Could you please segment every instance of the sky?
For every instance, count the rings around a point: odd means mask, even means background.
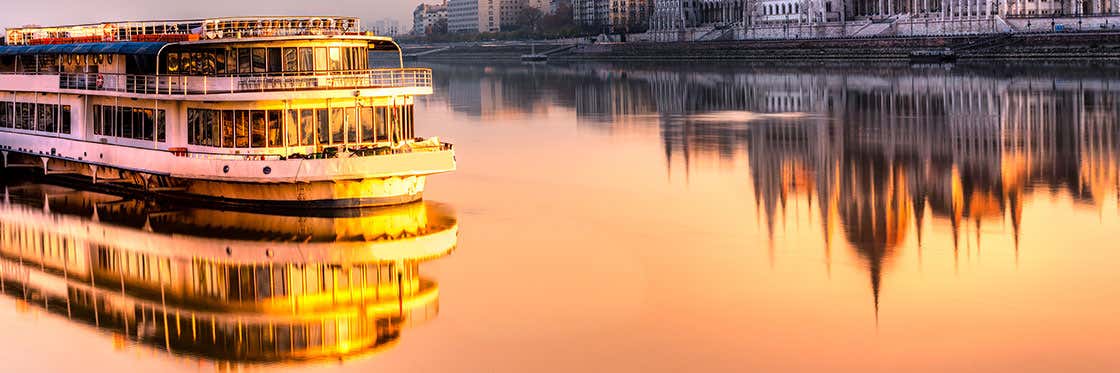
[[[181,19],[228,16],[271,15],[316,15],[357,16],[361,18],[364,26],[372,26],[373,21],[386,18],[400,20],[402,28],[411,25],[411,12],[420,0],[275,0],[267,1],[191,0],[187,1],[97,0],[33,0],[29,1],[7,1],[0,15],[0,28],[17,27],[30,24],[55,25],[127,20]]]

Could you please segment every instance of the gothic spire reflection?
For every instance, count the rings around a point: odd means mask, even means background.
[[[406,327],[434,318],[438,313],[438,284],[420,273],[421,264],[448,255],[457,243],[457,218],[448,207],[428,202],[365,211],[348,217],[292,217],[169,206],[47,185],[15,182],[4,186],[4,200],[0,211],[0,292],[27,307],[55,314],[113,336],[115,345],[142,345],[229,368],[249,364],[287,364],[346,360],[372,355],[397,343]]]
[[[748,157],[755,201],[764,216],[760,221],[773,236],[775,221],[784,221],[787,201],[816,196],[826,251],[831,244],[834,229],[839,227],[851,248],[865,261],[876,313],[886,269],[912,229],[921,248],[927,209],[936,222],[946,222],[950,230],[955,261],[963,241],[981,250],[983,226],[999,226],[1009,220],[1017,257],[1025,199],[1036,193],[1068,195],[1076,206],[1098,208],[1120,190],[1120,84],[1113,78],[1033,78],[1011,81],[991,76],[961,75],[941,70],[915,70],[907,74],[879,76],[840,73],[836,78],[780,73],[787,78],[750,76],[739,79],[753,83],[742,88],[779,96],[739,110],[763,112],[795,111],[806,115],[791,119],[763,118],[740,123],[713,123],[694,120],[695,115],[661,121],[669,159]],[[789,92],[801,92],[798,98],[789,98]],[[965,231],[975,232],[975,237],[964,237]]]
[[[1007,225],[1018,256],[1026,200],[1037,194],[1067,194],[1077,208],[1099,208],[1120,191],[1120,79],[1093,65],[1068,66],[1058,69],[1009,64],[995,66],[913,67],[906,65],[813,65],[753,63],[670,64],[633,62],[620,65],[601,63],[550,63],[545,69],[532,66],[436,65],[437,75],[452,76],[439,96],[454,110],[480,116],[535,111],[548,104],[574,108],[579,126],[608,132],[655,129],[661,138],[667,173],[688,176],[697,170],[697,160],[715,160],[729,164],[736,159],[747,158],[758,220],[769,238],[771,251],[776,229],[784,223],[791,202],[810,201],[816,206],[829,274],[833,247],[841,238],[864,262],[870,277],[871,298],[877,309],[888,267],[912,236],[919,252],[930,240],[927,224],[948,227],[954,258],[969,247],[982,248],[982,229]],[[489,95],[498,86],[502,95]]]

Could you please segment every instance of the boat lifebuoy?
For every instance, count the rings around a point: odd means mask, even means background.
[[[98,74],[96,78],[96,88],[98,89],[102,89],[104,85],[104,78],[102,74]]]

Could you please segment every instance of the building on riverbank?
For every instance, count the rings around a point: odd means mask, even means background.
[[[573,16],[575,23],[587,28],[600,30],[604,32],[626,33],[643,31],[648,29],[654,10],[654,0],[572,0]]]
[[[979,34],[1018,31],[1048,31],[1091,30],[1120,28],[1120,2],[1112,0],[1049,1],[1036,0],[654,0],[650,39],[663,41],[674,40],[694,41],[748,39],[796,39],[801,38]]]
[[[445,23],[448,18],[448,6],[446,0],[440,4],[432,4],[422,3],[417,6],[413,13],[413,24],[412,33],[415,35],[424,35],[431,32],[440,27],[439,25],[442,19]]]

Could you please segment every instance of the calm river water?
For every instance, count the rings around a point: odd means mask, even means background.
[[[14,371],[133,371],[295,370],[319,372],[726,371],[1120,371],[1120,283],[1116,270],[1120,259],[1120,68],[1114,66],[984,65],[970,66],[584,63],[542,64],[435,64],[436,94],[417,101],[417,133],[455,143],[460,170],[428,179],[427,202],[343,217],[298,217],[219,211],[140,202],[7,177],[1,215],[0,362]]]

